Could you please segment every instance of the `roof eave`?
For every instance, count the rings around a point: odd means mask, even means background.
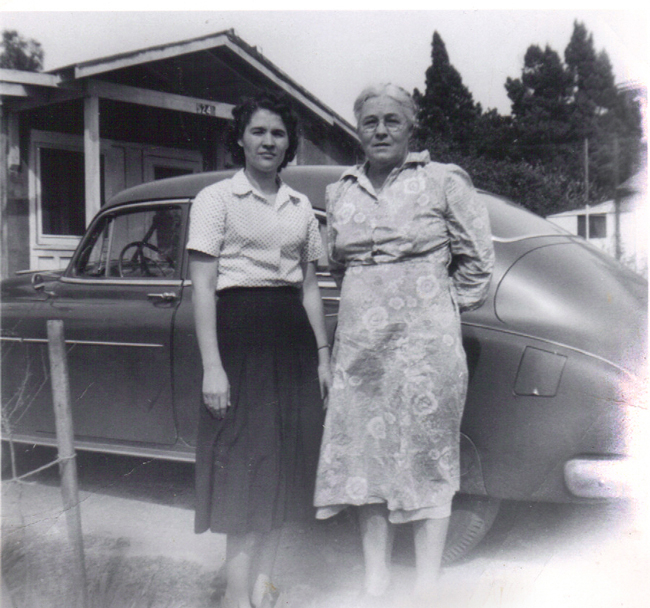
[[[142,64],[221,47],[225,47],[259,71],[264,73],[329,124],[337,126],[357,141],[356,132],[352,125],[300,85],[253,47],[237,36],[232,29],[198,38],[136,50],[62,67],[48,73],[60,82],[97,76],[104,73]]]
[[[22,85],[30,85],[55,88],[60,84],[61,80],[59,76],[54,74],[10,69],[0,68],[0,82]]]

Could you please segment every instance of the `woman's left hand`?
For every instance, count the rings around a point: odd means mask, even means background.
[[[326,350],[326,357],[319,356],[318,372],[321,398],[323,399],[324,409],[327,409],[327,400],[332,382],[331,368],[329,358],[329,351]]]

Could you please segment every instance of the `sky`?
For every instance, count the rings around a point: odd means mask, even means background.
[[[526,49],[533,44],[550,47],[563,56],[576,20],[583,22],[593,36],[596,51],[605,50],[609,56],[617,83],[632,80],[648,83],[648,9],[589,9],[577,2],[555,4],[577,6],[569,11],[557,8],[552,0],[544,4],[552,10],[514,10],[503,5],[455,2],[456,10],[422,10],[423,2],[377,3],[330,0],[325,11],[316,0],[308,5],[314,10],[296,10],[297,2],[274,1],[275,11],[256,10],[270,3],[240,0],[237,11],[205,10],[219,5],[219,1],[186,0],[183,12],[164,10],[167,5],[177,9],[181,3],[112,0],[95,0],[91,13],[77,10],[88,2],[25,0],[0,0],[0,29],[16,29],[23,37],[38,39],[45,51],[45,70],[131,50],[193,38],[232,28],[245,42],[258,48],[268,59],[348,121],[353,122],[352,106],[357,93],[372,82],[394,82],[411,91],[416,87],[423,92],[433,33],[436,29],[444,41],[452,64],[459,72],[466,86],[484,109],[495,108],[503,115],[511,110],[504,86],[507,77],[520,78]],[[402,10],[368,10],[368,5],[380,8],[399,4]],[[49,13],[54,3],[58,10]]]

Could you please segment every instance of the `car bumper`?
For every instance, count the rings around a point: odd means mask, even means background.
[[[611,458],[583,457],[570,459],[564,466],[564,477],[567,488],[573,495],[580,498],[601,499],[631,498],[634,493],[635,480],[638,472],[631,458]]]

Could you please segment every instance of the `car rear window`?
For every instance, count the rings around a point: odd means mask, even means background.
[[[566,231],[537,215],[516,204],[496,196],[481,192],[479,195],[486,205],[489,213],[493,237],[506,240],[524,238],[533,236],[566,235]]]

